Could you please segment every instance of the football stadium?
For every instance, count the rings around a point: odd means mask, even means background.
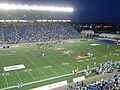
[[[119,86],[120,80],[120,44],[120,24],[102,23],[74,23],[69,16],[70,13],[74,13],[75,8],[71,7],[43,6],[34,5],[34,6],[18,4],[12,4],[0,3],[0,90],[119,90],[120,84]],[[88,79],[93,78],[90,80]]]

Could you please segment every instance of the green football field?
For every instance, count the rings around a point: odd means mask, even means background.
[[[120,61],[120,46],[110,45],[109,44],[109,48],[107,44],[100,43],[95,41],[89,41],[81,42],[78,40],[79,41],[63,43],[59,44],[55,44],[51,47],[43,46],[43,48],[39,50],[37,46],[25,47],[20,47],[5,49],[0,48],[0,89],[8,87],[14,86],[18,83],[22,82],[22,84],[38,81],[45,80],[47,79],[56,77],[72,73],[72,70],[78,69],[80,71],[85,70],[88,65],[91,68],[93,68],[99,65],[99,63],[102,63],[106,61]],[[18,69],[7,71],[4,70],[4,67],[12,66],[16,66],[14,65],[23,65],[26,67],[22,69]],[[92,53],[93,55],[94,56],[90,57],[78,59],[72,58],[75,56],[81,55],[82,56],[87,54],[88,53]],[[91,46],[90,44],[100,44],[96,46]],[[65,53],[70,52],[72,53],[69,55]],[[92,48],[92,50],[87,50],[87,48]],[[94,66],[93,62],[96,62],[96,66]],[[59,50],[59,48],[63,48],[63,50]],[[45,56],[42,56],[44,52]]]

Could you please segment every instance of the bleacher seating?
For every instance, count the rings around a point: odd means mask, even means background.
[[[65,13],[57,12],[51,12],[47,11],[49,12],[43,11],[39,11],[33,10],[35,11],[29,10],[24,11],[26,10],[12,10],[10,11],[0,10],[0,20],[41,20],[39,19],[46,20],[66,20],[70,18],[68,17],[67,16]]]
[[[50,23],[46,22],[34,23],[36,22],[29,23],[31,22],[27,23],[18,23],[20,22],[15,23],[11,22],[12,23],[1,23],[1,24],[0,28],[1,26],[0,35],[1,35],[0,39],[0,43],[3,44],[17,44],[21,43],[36,42],[44,42],[52,40],[58,40],[75,39],[80,38],[80,33],[74,28],[73,27],[73,26],[68,23],[60,22],[53,23],[53,22]]]
[[[101,79],[100,81],[96,81],[91,83],[87,85],[83,82],[83,83],[82,87],[81,84],[78,82],[74,84],[69,86],[67,90],[120,90],[120,75],[115,74],[115,76],[114,74],[111,78],[105,79]]]
[[[83,80],[81,83],[80,85],[80,82],[74,83],[74,84],[69,86],[68,89],[69,90],[120,90],[120,75],[114,74],[113,76],[106,79],[100,79],[102,80],[92,82],[88,84],[85,84]],[[100,63],[99,69],[101,67],[102,68],[103,66],[106,71],[104,74],[114,72],[110,70],[112,70],[111,67],[115,67],[112,69],[117,70],[120,68],[120,62],[116,62],[115,60],[115,62],[109,61],[107,62],[106,62],[102,64]],[[104,72],[100,73],[103,74],[103,73]]]

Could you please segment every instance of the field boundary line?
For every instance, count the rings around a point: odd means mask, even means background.
[[[25,86],[38,83],[50,80],[52,80],[60,78],[67,76],[68,76],[81,73],[85,71],[87,69],[83,69],[85,70],[79,71],[76,73],[71,73],[59,76],[55,77],[42,80],[40,80],[28,83],[22,84],[22,86]],[[10,86],[12,87],[2,88],[0,90],[5,90],[15,88],[17,88],[17,86]],[[97,68],[98,67],[93,67],[95,68],[90,68],[90,70],[93,70]]]

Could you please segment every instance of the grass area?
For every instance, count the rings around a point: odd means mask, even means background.
[[[56,44],[51,47],[43,46],[43,48],[39,50],[37,46],[27,47],[21,47],[5,49],[0,49],[0,88],[3,88],[13,86],[17,84],[18,83],[22,82],[23,84],[26,83],[37,81],[59,76],[71,73],[72,71],[78,68],[80,72],[81,71],[84,70],[88,66],[91,68],[95,67],[99,65],[99,63],[102,63],[106,61],[120,61],[120,51],[119,46],[111,45],[107,46],[109,45],[101,43],[94,41],[88,41],[84,42],[76,41],[75,42],[71,42],[59,44]],[[76,77],[84,74],[82,73],[78,74],[77,74],[66,77],[48,81],[26,86],[20,89],[27,89],[37,87],[48,84],[64,80],[68,80],[68,82],[71,82],[73,77]],[[19,65],[22,64],[26,67],[24,69],[9,71],[4,71],[4,67],[9,66]],[[79,59],[78,60],[73,58],[73,56],[80,55],[84,55],[90,52],[94,55],[92,57]],[[69,56],[67,55],[62,51],[68,51],[71,50],[74,52]],[[56,48],[66,48],[63,50],[53,50]],[[101,45],[96,46],[92,46],[89,44],[96,44],[96,43]],[[92,48],[92,50],[86,50],[86,48]],[[96,66],[93,65],[94,62],[96,62]],[[41,56],[44,52],[45,56]],[[94,74],[95,73],[91,74],[94,75]],[[111,52],[111,56],[110,54]]]

